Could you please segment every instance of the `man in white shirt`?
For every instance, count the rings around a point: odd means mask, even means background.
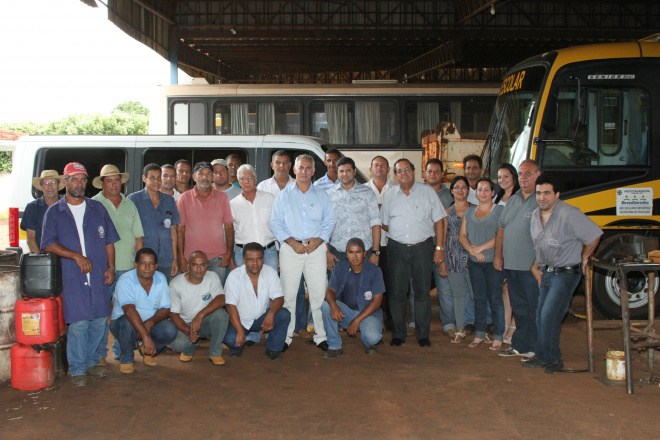
[[[275,197],[285,188],[295,183],[295,179],[289,174],[292,165],[289,153],[284,150],[279,150],[272,154],[271,167],[274,173],[272,177],[259,183],[256,190],[270,192]],[[307,327],[306,299],[305,298],[306,291],[303,277],[301,277],[298,293],[296,299],[294,336],[300,336],[309,340],[312,336]],[[268,264],[268,251],[266,251],[266,264]]]
[[[261,191],[266,191],[276,196],[281,190],[295,182],[295,179],[289,174],[292,164],[289,154],[283,150],[279,150],[272,154],[271,165],[274,173],[272,177],[263,181],[258,184],[257,189]]]
[[[240,357],[244,348],[247,333],[261,330],[268,334],[265,346],[267,356],[272,360],[279,360],[283,358],[281,354],[285,349],[285,341],[290,320],[290,312],[283,307],[284,301],[280,281],[275,270],[268,266],[264,266],[264,249],[260,244],[252,242],[245,245],[243,249],[243,261],[244,265],[231,272],[226,282],[226,307],[230,320],[230,324],[225,335],[224,342],[231,349],[230,356],[235,357]]]
[[[195,351],[195,344],[200,338],[211,337],[211,343],[209,349],[209,360],[215,365],[224,365],[225,361],[222,357],[222,344],[229,322],[229,316],[223,308],[225,304],[224,290],[217,274],[208,270],[209,266],[208,258],[204,252],[196,251],[190,255],[189,264],[190,272],[177,276],[170,284],[170,319],[178,329],[177,337],[170,345],[172,349],[180,353],[180,362],[190,362]]]
[[[390,170],[389,161],[383,156],[377,156],[372,159],[370,170],[372,177],[365,185],[372,189],[376,195],[379,209],[382,207],[384,198],[388,191],[398,186],[398,182],[390,180],[388,177]],[[387,254],[387,248],[388,240],[386,230],[381,230],[380,249],[380,254],[378,264],[382,271],[386,288],[386,292],[391,292],[390,287]],[[391,331],[393,327],[392,323],[392,319],[389,307],[389,294],[384,294],[381,306],[384,314],[384,323],[386,330]]]

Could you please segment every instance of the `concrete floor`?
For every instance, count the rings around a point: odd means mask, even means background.
[[[0,439],[74,438],[107,439],[127,438],[240,439],[246,438],[335,439],[574,439],[657,439],[660,431],[659,385],[645,385],[629,397],[623,388],[608,388],[593,378],[605,374],[604,356],[610,344],[621,348],[620,332],[597,331],[595,341],[597,373],[547,375],[541,370],[522,369],[519,358],[503,358],[484,348],[469,350],[466,343],[454,345],[442,334],[435,301],[430,348],[420,348],[412,337],[401,348],[389,347],[390,333],[385,334],[377,356],[365,356],[360,341],[344,336],[344,355],[334,360],[322,360],[318,349],[296,338],[281,362],[267,360],[262,343],[246,350],[241,359],[228,358],[225,367],[214,367],[208,360],[208,342],[203,343],[190,364],[182,364],[174,354],[158,356],[159,366],[151,368],[136,362],[135,375],[120,375],[117,361],[110,360],[107,379],[90,379],[87,388],[72,388],[69,379],[57,380],[53,388],[34,392],[13,390],[8,383],[0,385]],[[566,368],[587,368],[585,322],[569,315],[563,326],[561,347]],[[635,356],[635,379],[648,376],[645,357]],[[578,310],[584,298],[574,298]]]

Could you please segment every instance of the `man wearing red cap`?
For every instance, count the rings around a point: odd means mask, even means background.
[[[42,239],[42,250],[59,255],[62,259],[62,292],[65,319],[69,326],[67,333],[67,357],[74,386],[86,386],[86,375],[105,378],[106,372],[95,365],[99,363],[98,349],[103,337],[107,319],[111,310],[108,286],[113,282],[115,275],[115,256],[114,243],[119,240],[119,236],[105,208],[101,203],[84,196],[88,175],[84,166],[76,162],[67,164],[64,170],[64,180],[66,188],[66,196],[50,207],[45,215]]]

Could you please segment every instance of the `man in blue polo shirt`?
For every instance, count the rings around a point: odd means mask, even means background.
[[[73,386],[86,386],[86,375],[97,377],[106,377],[104,369],[95,366],[99,363],[98,349],[102,341],[110,309],[111,296],[108,289],[115,277],[115,256],[114,243],[119,240],[119,236],[107,211],[101,203],[84,196],[88,175],[84,166],[76,162],[67,164],[63,172],[66,189],[66,196],[50,207],[44,218],[41,243],[43,251],[59,255],[62,259],[62,296],[65,321],[69,324],[67,332],[67,358]]]
[[[143,242],[145,247],[153,249],[157,253],[159,264],[157,270],[165,275],[169,283],[178,272],[177,249],[177,235],[176,226],[180,221],[179,215],[174,197],[160,191],[162,183],[160,166],[151,162],[144,167],[142,179],[145,185],[143,190],[130,194],[127,198],[135,204],[139,214],[144,232]]]
[[[41,249],[41,242],[43,219],[48,208],[59,200],[58,191],[64,188],[63,176],[58,175],[57,171],[53,170],[43,170],[39,177],[33,178],[33,187],[42,192],[43,196],[27,204],[19,227],[27,232],[27,242],[30,252],[40,253]]]
[[[142,248],[136,253],[134,265],[135,269],[124,274],[119,279],[113,300],[114,304],[111,318],[110,329],[113,335],[119,342],[121,351],[120,360],[120,372],[128,374],[133,373],[134,350],[138,339],[142,342],[138,347],[143,358],[143,363],[147,366],[156,366],[157,362],[153,359],[165,346],[173,341],[177,335],[177,330],[174,324],[168,320],[170,308],[170,301],[169,290],[165,276],[156,270],[158,265],[158,259],[155,251],[149,248]]]
[[[341,340],[338,330],[339,325],[346,329],[349,336],[356,337],[359,330],[366,354],[373,354],[377,353],[376,346],[382,338],[383,313],[380,307],[385,287],[381,269],[368,261],[364,261],[366,254],[364,242],[358,238],[351,238],[347,244],[346,252],[347,260],[342,261],[335,265],[326,293],[326,300],[322,306],[323,321],[327,336],[328,350],[322,354],[322,358],[327,359],[334,358],[343,353]]]

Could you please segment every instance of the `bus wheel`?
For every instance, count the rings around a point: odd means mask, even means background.
[[[621,301],[620,280],[615,272],[607,271],[594,267],[593,288],[593,300],[595,308],[607,319],[621,319]],[[649,314],[647,309],[649,289],[648,282],[643,272],[628,272],[628,294],[631,319],[645,319]],[[636,240],[632,237],[639,237],[634,234],[622,234],[603,240],[596,253],[598,259],[609,260],[617,254],[623,252],[629,255],[635,255],[631,244]],[[657,307],[658,303],[658,285],[660,280],[657,272],[654,291]],[[630,244],[631,248],[629,252],[624,251],[626,244]]]

